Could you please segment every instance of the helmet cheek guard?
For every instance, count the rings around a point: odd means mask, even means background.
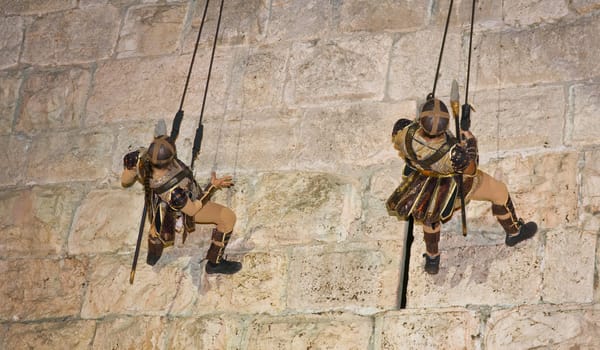
[[[419,123],[421,127],[425,132],[427,134],[431,136],[438,136],[445,132],[449,128],[450,116],[448,110],[444,103],[437,99],[431,98],[422,106],[419,118]]]

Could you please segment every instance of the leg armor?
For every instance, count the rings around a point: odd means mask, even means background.
[[[492,204],[492,212],[506,232],[506,236],[505,243],[509,246],[513,246],[522,241],[533,237],[537,231],[537,224],[534,222],[528,222],[526,223],[521,219],[517,217],[510,195],[509,195],[505,205]]]
[[[207,253],[207,263],[205,269],[208,274],[232,274],[238,272],[242,267],[241,262],[229,261],[223,258],[224,251],[230,239],[232,232],[225,233],[218,231],[217,228],[213,229],[211,245]]]
[[[152,266],[156,264],[156,263],[160,258],[162,254],[164,246],[163,247],[163,242],[157,237],[152,237],[152,233],[148,238],[148,243],[147,264],[148,264]]]
[[[437,274],[439,270],[440,257],[438,244],[440,239],[440,234],[441,226],[439,222],[433,224],[430,226],[424,225],[423,227],[424,239],[427,253],[423,254],[425,258],[425,271],[430,274]]]

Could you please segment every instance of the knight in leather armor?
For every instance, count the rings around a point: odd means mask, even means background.
[[[129,187],[137,181],[143,183],[150,227],[147,261],[148,265],[155,265],[161,256],[164,248],[174,244],[176,233],[181,233],[184,242],[188,234],[195,230],[195,224],[215,224],[212,234],[212,240],[206,256],[207,260],[205,271],[209,273],[233,274],[241,269],[241,263],[227,260],[223,257],[225,249],[230,239],[236,219],[235,213],[229,208],[207,200],[211,190],[232,186],[232,178],[228,176],[217,178],[215,172],[211,173],[211,185],[204,190],[197,184],[189,167],[178,159],[175,145],[168,136],[162,135],[155,138],[147,149],[142,148],[124,155],[124,168],[121,178],[122,186]]]
[[[406,220],[412,215],[415,222],[422,224],[426,248],[425,259],[425,271],[433,275],[439,272],[440,256],[438,244],[440,240],[441,225],[451,219],[455,210],[460,209],[460,203],[456,175],[462,174],[463,180],[463,191],[466,204],[471,200],[492,202],[491,211],[506,232],[505,243],[510,247],[522,241],[533,237],[537,230],[537,225],[533,222],[525,222],[517,216],[514,206],[506,185],[478,168],[478,152],[476,139],[470,131],[462,131],[462,143],[458,141],[448,130],[450,116],[447,108],[443,102],[431,97],[423,104],[418,120],[399,119],[395,124],[392,131],[392,142],[405,162],[401,183],[389,198],[386,204],[388,209],[396,214],[401,220]]]

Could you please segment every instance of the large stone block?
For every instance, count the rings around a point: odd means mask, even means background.
[[[570,0],[570,5],[580,14],[586,14],[597,10],[600,9],[600,1],[596,0],[572,0],[571,2]]]
[[[572,116],[572,135],[569,143],[585,146],[588,145],[598,145],[600,137],[600,129],[595,127],[598,123],[597,112],[600,108],[600,84],[590,84],[588,85],[576,85],[570,88],[572,99],[572,108],[571,112]]]
[[[600,231],[600,151],[592,151],[583,152],[583,168],[581,171],[581,187],[582,201],[580,211],[581,215],[580,219],[584,230],[596,232]]]
[[[17,131],[31,133],[61,129],[72,129],[80,127],[90,84],[91,76],[90,71],[75,68],[74,69],[54,71],[39,71],[29,76],[23,85],[21,108],[15,127]]]
[[[185,20],[187,8],[186,4],[175,4],[171,5],[149,6],[141,6],[129,8],[119,35],[119,41],[117,49],[117,54],[119,58],[126,57],[156,55],[167,54],[175,52],[179,45],[179,40]]]
[[[600,46],[596,41],[597,34],[600,29],[600,21],[594,20],[584,20],[563,26],[542,26],[520,31],[507,33],[503,32],[490,32],[474,37],[474,44],[478,53],[474,54],[473,70],[472,74],[477,77],[476,84],[479,88],[495,88],[499,86],[505,87],[517,85],[529,85],[537,83],[558,82],[592,78],[600,75],[600,67],[594,58],[600,56]]]
[[[585,232],[581,233],[574,230],[557,230],[546,233],[546,237],[544,257],[543,299],[546,302],[557,304],[564,303],[589,303],[593,301],[594,283],[594,266],[597,237],[597,233]]]
[[[96,330],[96,321],[62,321],[60,322],[53,322],[31,323],[26,324],[14,323],[10,324],[6,335],[0,338],[0,348],[5,349],[24,349],[49,350],[62,349],[85,350],[89,349]]]
[[[71,258],[65,258],[60,260],[36,259],[0,260],[0,273],[3,277],[3,282],[0,286],[0,295],[3,301],[0,305],[0,319],[16,321],[23,320],[33,320],[47,318],[77,317],[81,309],[83,292],[86,285],[86,276],[87,262]]]
[[[21,183],[25,180],[25,174],[23,170],[25,169],[29,152],[30,152],[31,141],[28,140],[20,136],[0,136],[0,149],[7,150],[4,152],[0,152],[0,163],[5,165],[0,170],[0,186],[6,186],[15,185]]]
[[[551,6],[542,1],[533,1],[513,0],[504,2],[502,7],[504,16],[504,20],[508,25],[516,27],[526,27],[538,24],[552,23],[560,20],[569,14],[569,9],[566,2],[553,2]]]
[[[351,0],[349,1],[342,1],[339,9],[340,17],[339,27],[341,31],[364,31],[375,32],[388,30],[391,31],[411,31],[424,26],[428,18],[428,3],[423,1],[395,1],[391,0],[374,2],[366,0]]]
[[[20,190],[0,193],[0,220],[3,226],[3,235],[0,253],[1,257],[31,257],[62,254],[68,231],[71,224],[73,215],[80,201],[82,188],[68,187],[36,187]]]
[[[253,349],[319,349],[356,350],[369,348],[372,335],[373,322],[370,318],[346,314],[326,314],[322,315],[302,315],[282,317],[260,317],[254,320],[248,327],[248,339],[242,348]]]
[[[18,64],[19,54],[23,40],[23,32],[24,22],[21,17],[3,17],[0,26],[0,69],[4,69],[16,66]],[[0,3],[0,13],[3,13],[2,6]]]
[[[118,11],[112,6],[103,6],[50,14],[35,19],[26,32],[24,47],[21,62],[39,65],[53,65],[83,63],[108,58],[112,53],[116,44],[120,19]]]
[[[479,334],[479,320],[474,312],[463,309],[451,309],[416,311],[387,312],[378,317],[375,340],[375,349],[476,349],[474,338]]]
[[[12,131],[16,108],[18,102],[19,92],[22,81],[20,74],[16,73],[4,73],[0,73],[0,134],[4,135],[8,134]]]
[[[401,248],[397,241],[380,241],[345,245],[330,245],[299,247],[294,249],[291,257],[289,271],[289,282],[287,288],[287,304],[289,309],[322,311],[333,310],[350,310],[361,313],[372,313],[383,310],[394,309],[397,305]]]
[[[493,350],[510,348],[519,349],[544,348],[569,349],[594,349],[600,347],[600,310],[596,307],[576,306],[562,306],[540,305],[538,306],[524,306],[512,309],[492,311],[484,331],[483,348]]]
[[[97,327],[93,340],[93,344],[91,349],[168,349],[166,342],[167,340],[167,319],[160,317],[121,317],[113,319],[99,321]]]
[[[272,0],[271,3],[266,39],[272,42],[287,41],[293,41],[322,38],[331,32],[333,15],[333,4],[329,2],[317,0],[310,0],[301,2],[286,0]]]
[[[472,102],[478,111],[471,113],[472,126],[471,130],[478,139],[478,146],[480,153],[529,148],[556,148],[563,145],[563,126],[565,122],[567,99],[562,86],[538,86],[531,88],[521,88],[485,91],[479,91],[472,94]],[[542,126],[545,132],[539,131]]]
[[[97,150],[111,150],[114,142],[114,136],[108,132],[93,130],[58,132],[41,134],[35,138],[29,150],[27,166],[25,172],[29,182],[40,183],[47,183],[81,181],[88,181],[105,177],[108,173],[112,155],[108,152],[101,153]],[[49,167],[49,163],[55,165]]]
[[[177,318],[170,323],[170,328],[169,349],[241,349],[240,346],[242,336],[245,332],[244,325],[241,320],[234,315],[227,315],[225,316],[215,316],[203,318]]]
[[[442,245],[440,249],[441,253],[440,272],[436,275],[429,275],[423,270],[424,259],[420,254],[426,251],[419,232],[415,237],[415,243],[412,248],[410,263],[409,283],[407,291],[407,308],[417,308],[463,306],[473,304],[496,305],[531,303],[537,303],[540,299],[542,280],[542,257],[537,254],[539,237],[526,242],[514,247],[508,247],[504,245],[468,246],[447,249]]]
[[[437,54],[443,33],[443,28],[438,30],[424,30],[404,35],[394,43],[390,55],[390,65],[388,77],[387,95],[394,100],[419,99],[424,101],[427,94],[432,91],[438,56]],[[440,74],[436,88],[436,96],[445,96],[449,95],[452,80],[462,78],[463,53],[464,49],[461,43],[461,37],[455,28],[448,32],[446,40],[446,53],[440,67]],[[435,43],[434,51],[429,43]]]
[[[5,0],[0,3],[0,13],[11,15],[40,15],[51,12],[60,11],[76,8],[77,4],[77,0]]]
[[[69,254],[94,254],[110,252],[115,253],[131,250],[136,241],[143,204],[143,195],[124,190],[99,190],[90,192],[81,204],[73,220],[73,226],[69,235],[68,246]],[[146,222],[146,228],[150,226]]]
[[[160,118],[173,118],[180,102],[186,77],[188,72],[191,55],[183,56],[168,56],[152,58],[136,58],[106,61],[99,65],[94,75],[93,89],[87,103],[86,124],[93,125],[138,120],[156,120]],[[225,49],[216,51],[215,62],[220,62],[214,65],[212,73],[205,111],[207,115],[222,113],[226,107],[227,97],[225,93],[230,78],[229,74],[232,52]],[[192,73],[183,108],[187,117],[197,119],[200,109],[208,65],[197,64]],[[199,52],[196,62],[208,60],[209,52]]]
[[[374,100],[379,101],[384,98],[388,68],[390,47],[392,46],[392,38],[387,35],[379,35],[361,34],[356,36],[334,39],[297,42],[293,44],[288,71],[289,77],[285,89],[285,100],[288,105],[314,105],[331,103],[333,101],[347,101]]]
[[[475,30],[495,28],[500,28],[504,25],[503,20],[503,3],[495,0],[480,0],[476,3],[474,23]],[[449,26],[452,27],[461,27],[465,30],[469,30],[471,20],[472,6],[472,0],[460,0],[458,1],[453,1],[453,8]],[[432,3],[432,22],[437,25],[440,31],[440,39],[443,32],[443,27],[447,19],[450,0],[439,0]]]

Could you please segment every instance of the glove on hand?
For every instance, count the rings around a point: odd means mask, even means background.
[[[125,155],[123,160],[124,168],[131,170],[135,169],[136,166],[138,161],[139,155],[139,151],[134,151]]]

